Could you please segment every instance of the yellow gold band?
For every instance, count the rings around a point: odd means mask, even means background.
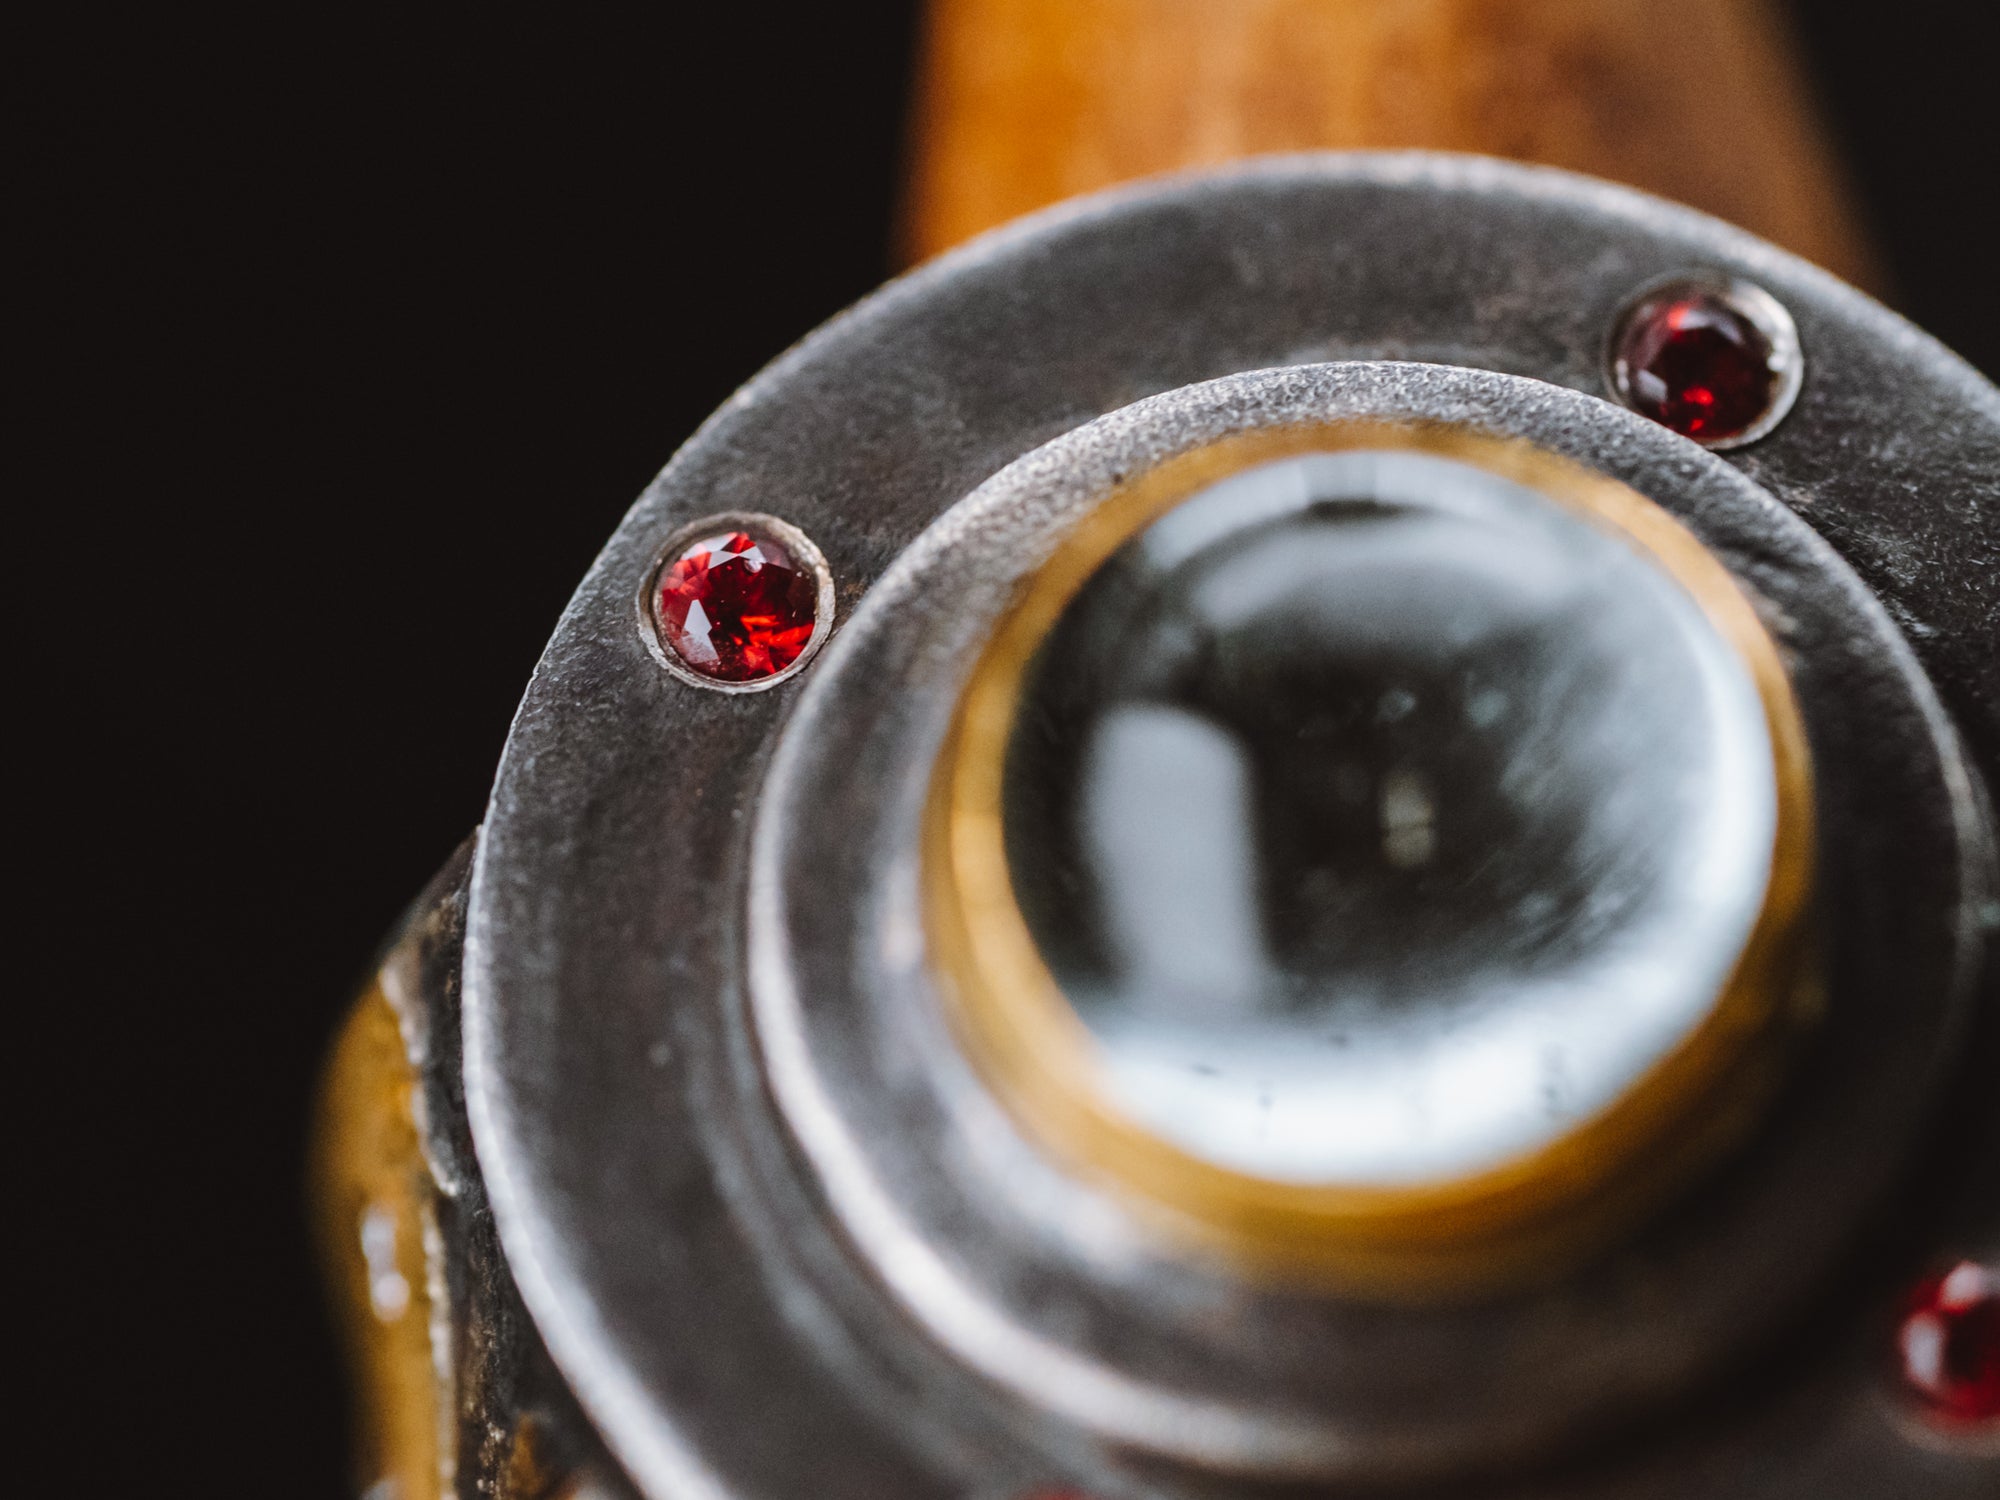
[[[927,917],[936,967],[967,1048],[993,1088],[1034,1135],[1065,1159],[1193,1238],[1243,1262],[1322,1277],[1361,1294],[1428,1297],[1517,1278],[1602,1243],[1747,1131],[1776,1081],[1789,1037],[1814,1003],[1802,942],[1813,868],[1813,784],[1802,722],[1776,647],[1728,570],[1670,514],[1625,485],[1530,445],[1437,425],[1340,422],[1249,431],[1169,460],[1115,488],[1028,581],[977,661],[934,776],[924,832]],[[1007,748],[1030,659],[1086,581],[1130,536],[1209,484],[1262,463],[1302,454],[1387,449],[1451,458],[1527,487],[1624,539],[1679,583],[1746,666],[1761,699],[1774,758],[1777,824],[1762,907],[1730,977],[1705,1018],[1615,1101],[1543,1148],[1463,1178],[1405,1186],[1294,1184],[1256,1177],[1199,1159],[1130,1120],[1109,1101],[1094,1039],[1050,972],[1017,903],[1004,845],[1002,791]]]

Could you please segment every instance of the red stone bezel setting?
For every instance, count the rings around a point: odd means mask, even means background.
[[[2000,1440],[2000,1268],[1966,1259],[1923,1278],[1906,1297],[1896,1326],[1893,1354],[1898,1380],[1908,1401],[1937,1435],[1979,1440],[1984,1448]]]
[[[1671,275],[1643,286],[1621,306],[1607,333],[1602,377],[1612,397],[1623,405],[1715,451],[1736,448],[1766,437],[1788,416],[1803,385],[1804,361],[1796,325],[1786,307],[1761,287],[1742,279],[1706,273]],[[1749,325],[1766,347],[1764,362],[1771,383],[1760,413],[1711,433],[1685,428],[1661,414],[1639,390],[1625,354],[1638,322],[1670,315],[1677,305],[1698,307],[1705,302]]]
[[[835,592],[831,572],[822,553],[804,532],[777,517],[755,512],[724,512],[709,515],[677,529],[657,553],[646,571],[637,601],[641,637],[653,659],[672,675],[688,685],[725,693],[755,692],[771,688],[797,675],[810,661],[830,635],[835,609]],[[705,671],[674,644],[675,627],[663,614],[663,592],[668,574],[702,540],[740,532],[753,540],[776,545],[813,589],[814,607],[809,637],[781,667],[754,675],[718,675]]]

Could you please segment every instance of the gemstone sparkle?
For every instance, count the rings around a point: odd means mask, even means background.
[[[694,674],[722,682],[749,682],[775,675],[795,662],[811,641],[817,621],[817,581],[812,571],[777,538],[740,529],[702,537],[684,548],[660,573],[656,589],[656,615],[662,640]]]

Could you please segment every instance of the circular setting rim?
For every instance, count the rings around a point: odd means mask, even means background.
[[[654,661],[679,681],[704,690],[732,694],[759,693],[786,682],[804,670],[832,634],[837,594],[832,571],[818,545],[801,528],[768,513],[738,510],[714,513],[682,526],[660,546],[635,599],[641,640]],[[665,626],[659,615],[659,579],[691,543],[722,528],[757,528],[768,532],[811,572],[815,593],[815,625],[798,655],[782,669],[759,678],[736,681],[708,677],[691,668],[665,637]]]
[[[1470,422],[1614,475],[1683,518],[1756,597],[1782,647],[1801,656],[1796,687],[1813,733],[1843,744],[1856,714],[1878,712],[1943,742],[1903,744],[1917,759],[1858,784],[1851,754],[1828,761],[1834,891],[1849,887],[1856,815],[1878,817],[1882,797],[1905,811],[1898,824],[1943,857],[1904,869],[1901,884],[1950,883],[1978,848],[1968,806],[1954,798],[1943,828],[1911,800],[1949,741],[1886,616],[1824,541],[1733,466],[1636,414],[1532,379],[1437,365],[1347,363],[1254,371],[1173,390],[1117,410],[1026,453],[941,516],[887,569],[796,706],[767,774],[752,843],[746,940],[749,996],[768,1087],[834,1221],[895,1304],[959,1361],[1066,1430],[1204,1468],[1262,1475],[1426,1476],[1501,1466],[1613,1411],[1634,1412],[1709,1377],[1802,1307],[1852,1232],[1876,1173],[1908,1143],[1907,1122],[1883,1129],[1885,1110],[1919,1097],[1964,996],[1964,938],[1930,955],[1897,938],[1895,1032],[1877,1036],[1883,1007],[1850,1003],[1889,984],[1878,959],[1830,967],[1827,1019],[1762,1132],[1687,1188],[1683,1204],[1597,1255],[1490,1296],[1347,1296],[1309,1278],[1257,1278],[1144,1220],[1128,1198],[1064,1167],[1025,1135],[966,1059],[923,953],[919,850],[929,773],[989,627],[1064,534],[1128,476],[1246,426],[1347,416]],[[1881,658],[1878,669],[1831,683],[1821,639],[1857,632]],[[1485,1380],[1439,1384],[1421,1351],[1440,1357],[1440,1340],[1485,1362]],[[1391,1415],[1370,1394],[1414,1380],[1435,1398]],[[1822,1148],[1829,1118],[1878,1122],[1834,1155]]]
[[[1152,1201],[1174,1223],[1255,1266],[1303,1269],[1335,1277],[1353,1291],[1425,1294],[1504,1281],[1595,1244],[1682,1184],[1751,1128],[1778,1081],[1789,1037],[1812,1016],[1814,994],[1802,940],[1815,859],[1812,771],[1803,722],[1777,648],[1728,570],[1678,519],[1625,484],[1529,444],[1447,425],[1355,419],[1256,428],[1219,439],[1124,481],[1045,559],[1000,621],[974,667],[932,778],[923,849],[927,919],[948,1005],[975,1061],[1026,1126],[1066,1159]],[[1208,485],[1278,458],[1369,450],[1407,451],[1455,460],[1530,489],[1621,540],[1675,581],[1747,671],[1760,702],[1771,751],[1777,815],[1759,912],[1723,986],[1702,1015],[1612,1101],[1537,1148],[1456,1178],[1392,1186],[1288,1183],[1207,1161],[1158,1135],[1118,1106],[1094,1059],[1095,1043],[1046,964],[1018,904],[1002,835],[1004,764],[1030,660],[1076,594],[1124,541]],[[1629,1170],[1649,1150],[1656,1152],[1641,1183]]]
[[[1804,386],[1805,360],[1797,323],[1782,301],[1753,280],[1710,270],[1696,270],[1655,277],[1630,296],[1611,321],[1603,349],[1604,386],[1619,404],[1636,411],[1631,394],[1631,378],[1617,350],[1629,320],[1643,305],[1677,288],[1699,289],[1717,295],[1748,319],[1769,344],[1767,366],[1777,377],[1777,385],[1760,419],[1738,432],[1713,438],[1691,437],[1687,439],[1717,453],[1742,448],[1772,434],[1791,412]]]

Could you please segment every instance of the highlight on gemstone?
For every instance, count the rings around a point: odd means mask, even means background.
[[[1910,1297],[1897,1333],[1897,1355],[1903,1382],[1933,1415],[1955,1425],[2000,1423],[2000,1271],[1967,1259],[1921,1282]]]
[[[1747,282],[1687,279],[1652,288],[1629,305],[1616,324],[1607,355],[1607,377],[1615,396],[1634,411],[1706,446],[1726,447],[1748,442],[1769,432],[1790,408],[1803,374],[1796,329],[1781,303]]]
[[[826,570],[813,545],[793,528],[769,518],[730,516],[693,529],[691,539],[672,547],[656,573],[651,589],[651,612],[660,642],[682,674],[707,684],[759,686],[787,674],[818,641]]]

